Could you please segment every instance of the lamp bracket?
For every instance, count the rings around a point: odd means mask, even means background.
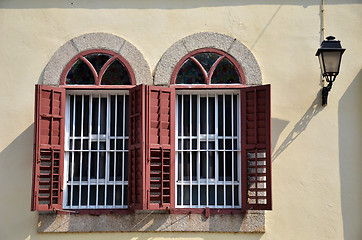
[[[329,75],[324,75],[325,80],[329,83],[334,82],[336,78],[336,75],[331,75],[333,76]]]
[[[330,91],[332,87],[333,81],[329,81],[329,84],[327,86],[323,87],[322,92],[322,105],[325,106],[327,105],[327,101],[329,92]]]

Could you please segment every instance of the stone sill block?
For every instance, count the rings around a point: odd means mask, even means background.
[[[248,213],[240,215],[212,215],[208,218],[205,218],[204,214],[189,214],[183,215],[179,214],[151,213],[136,213],[127,215],[105,214],[99,216],[84,214],[39,214],[38,219],[38,232],[47,233],[56,232],[54,233],[67,232],[161,232],[208,232],[261,233],[265,232],[265,215],[264,211],[248,211]]]

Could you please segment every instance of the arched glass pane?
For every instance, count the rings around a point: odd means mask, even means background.
[[[225,84],[236,83],[240,83],[240,78],[238,73],[236,69],[232,63],[226,58],[223,58],[217,66],[212,76],[211,81],[212,84]]]
[[[91,54],[86,56],[85,58],[91,63],[96,70],[98,74],[103,66],[111,57],[111,56],[105,54],[95,53],[96,54]]]
[[[80,59],[75,62],[75,63],[72,67],[67,74],[66,79],[66,84],[95,84],[95,80],[91,70],[90,69],[87,64]]]
[[[204,68],[207,72],[210,70],[212,66],[215,62],[220,56],[219,54],[213,53],[199,53],[201,54],[197,54],[194,56]]]
[[[205,81],[204,76],[202,72],[195,62],[189,59],[182,65],[182,66],[179,71],[176,78],[176,84],[205,84]]]
[[[131,79],[129,73],[126,68],[119,60],[115,60],[106,70],[103,76],[101,81],[101,85],[131,85]]]

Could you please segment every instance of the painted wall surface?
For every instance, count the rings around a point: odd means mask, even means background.
[[[329,96],[329,106],[321,108],[319,91],[321,87],[319,63],[314,55],[321,42],[320,0],[305,1],[279,0],[236,1],[147,0],[131,1],[43,1],[1,0],[0,5],[0,137],[0,239],[196,239],[362,239],[362,173],[362,29],[362,0],[326,1],[326,36],[335,35],[347,50],[344,54],[340,73]],[[272,83],[273,206],[273,211],[266,212],[266,234],[168,233],[97,233],[75,234],[37,234],[37,212],[30,212],[32,162],[34,99],[34,85],[38,82],[47,63],[58,48],[73,37],[92,32],[106,32],[125,38],[141,51],[153,71],[162,54],[175,42],[184,37],[202,31],[219,32],[236,38],[250,48],[260,65],[264,83]]]

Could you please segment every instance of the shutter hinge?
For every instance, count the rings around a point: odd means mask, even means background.
[[[40,163],[41,159],[40,161],[40,152],[37,153],[37,158],[36,159],[37,163]]]

